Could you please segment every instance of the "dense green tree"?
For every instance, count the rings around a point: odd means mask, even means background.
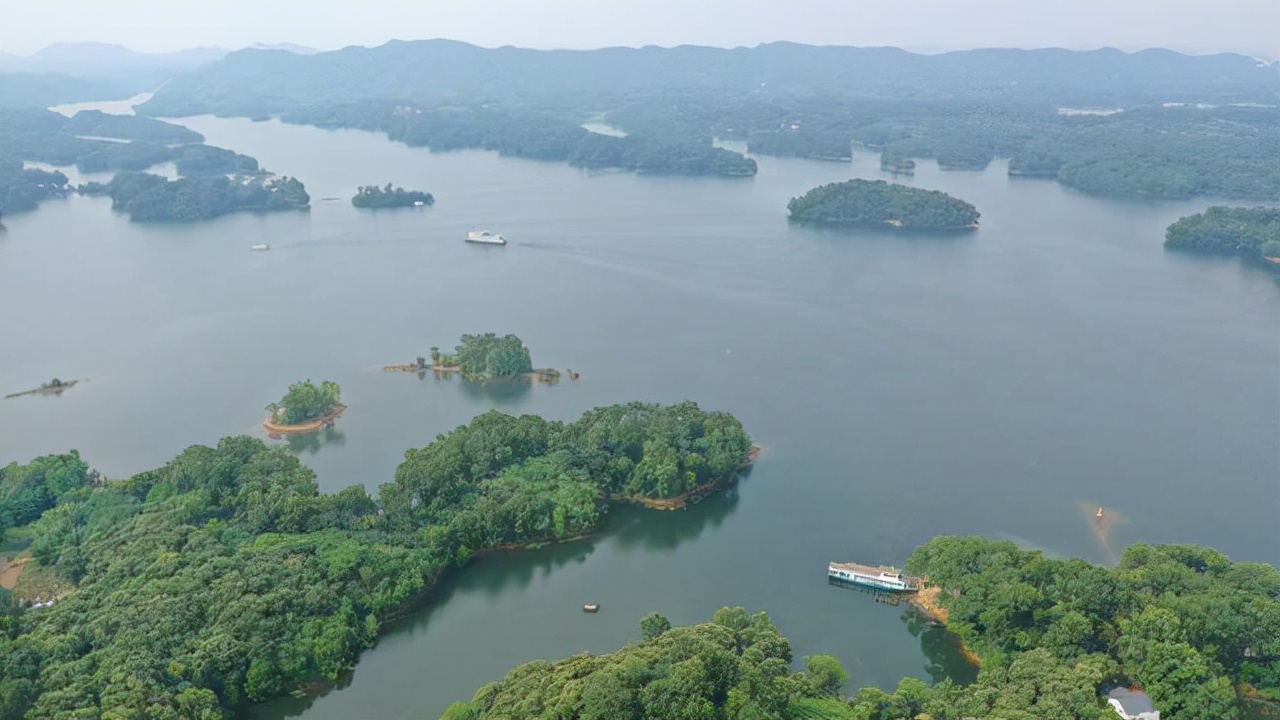
[[[940,192],[875,181],[855,179],[840,183],[834,183],[815,188],[789,202],[787,206],[791,220],[821,224],[925,230],[951,230],[968,228],[977,222],[979,214],[973,205]]]
[[[268,406],[268,411],[272,413],[273,419],[278,419],[287,424],[300,424],[323,416],[333,411],[340,404],[341,392],[337,384],[330,381],[322,381],[318,386],[308,379],[293,384],[279,402]]]
[[[640,622],[643,640],[650,640],[657,637],[671,628],[671,624],[668,619],[657,613],[650,613],[642,618]]]
[[[351,201],[353,206],[364,208],[404,207],[420,204],[431,205],[434,201],[433,196],[429,193],[417,191],[408,191],[403,188],[395,187],[388,183],[385,188],[374,186],[360,186]]]
[[[1202,213],[1184,217],[1170,225],[1166,231],[1165,247],[1213,254],[1236,255],[1250,259],[1269,257],[1280,258],[1280,208],[1257,207],[1253,208],[1214,206]]]

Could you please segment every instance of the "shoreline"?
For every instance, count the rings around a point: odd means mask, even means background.
[[[948,624],[949,612],[936,601],[943,589],[939,586],[928,586],[914,593],[908,598],[908,602],[930,620],[937,623],[947,630],[950,635],[956,639],[961,654],[966,661],[976,667],[982,667],[982,658],[968,646],[964,639],[958,634],[951,630]]]
[[[269,416],[262,424],[267,431],[269,436],[274,437],[281,435],[296,435],[312,433],[333,425],[345,410],[347,406],[339,404],[328,413],[307,422],[293,425],[272,423]]]
[[[694,487],[682,494],[671,498],[648,498],[639,496],[613,495],[605,499],[610,502],[618,502],[641,506],[649,509],[673,511],[687,508],[690,502],[696,504],[717,490],[730,487],[737,481],[741,473],[753,465],[758,459],[763,450],[763,446],[753,445],[744,461],[728,479],[709,482]]]
[[[501,377],[469,382],[477,382],[481,384],[492,382],[523,382],[553,384],[559,381],[562,374],[553,368],[535,368],[532,372],[510,377]],[[382,367],[384,372],[410,372],[422,374],[428,371],[442,375],[457,373],[461,374],[462,370],[461,365],[444,365],[438,364],[421,366],[414,364],[388,365]],[[577,373],[569,375],[571,379],[577,379]]]

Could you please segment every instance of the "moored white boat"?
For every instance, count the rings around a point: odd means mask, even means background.
[[[829,566],[828,577],[830,579],[887,592],[911,592],[918,589],[911,581],[901,575],[896,569],[889,567],[874,567],[852,563],[839,563],[831,562]]]
[[[264,251],[269,250],[269,245],[264,243],[265,244],[255,244],[251,246],[251,250],[256,251]]]

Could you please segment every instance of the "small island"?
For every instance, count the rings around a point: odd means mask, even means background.
[[[434,204],[434,197],[429,193],[418,191],[409,191],[399,187],[394,187],[389,182],[385,187],[371,186],[360,186],[356,194],[351,200],[353,206],[361,208],[375,208],[425,206]]]
[[[340,403],[341,390],[335,382],[324,381],[317,385],[308,379],[292,385],[280,402],[270,404],[265,408],[269,415],[263,424],[271,437],[311,433],[331,426],[347,407]]]
[[[1209,254],[1234,255],[1251,260],[1260,260],[1280,271],[1280,208],[1262,207],[1232,207],[1214,206],[1202,213],[1181,218],[1167,228],[1164,246],[1168,248]]]
[[[934,231],[950,231],[976,228],[980,214],[972,204],[938,191],[920,189],[874,180],[856,179],[815,188],[787,203],[791,221],[828,225]]]
[[[80,381],[76,380],[63,381],[56,377],[48,382],[42,383],[40,387],[5,395],[5,399],[34,394],[48,394],[59,395],[64,391],[76,385]]]
[[[557,383],[561,375],[559,371],[552,368],[533,368],[530,352],[518,336],[509,334],[499,338],[494,332],[481,335],[463,335],[453,354],[442,353],[438,347],[430,347],[430,359],[419,356],[410,364],[385,366],[383,370],[424,373],[428,370],[441,374],[461,373],[463,379],[470,382],[517,381]],[[574,380],[578,374],[569,371]]]
[[[887,150],[881,152],[880,163],[881,170],[897,175],[913,175],[916,164],[914,160],[909,157]]]

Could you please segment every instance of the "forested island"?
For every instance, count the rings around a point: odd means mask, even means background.
[[[1082,191],[1111,197],[1184,198],[1198,195],[1271,200],[1280,193],[1280,123],[1280,74],[1243,55],[1190,56],[1168,51],[976,50],[923,55],[892,48],[813,47],[782,42],[732,50],[695,47],[551,51],[508,48],[489,50],[451,41],[392,42],[377,48],[353,47],[303,58],[280,52],[245,50],[172,80],[137,110],[156,117],[209,113],[248,116],[278,115],[287,122],[382,131],[395,140],[439,150],[480,147],[515,156],[567,162],[583,167],[720,175],[754,174],[754,160],[712,146],[715,139],[745,142],[750,153],[848,161],[855,145],[900,159],[934,158],[943,169],[982,169],[996,158],[1009,158],[1009,174],[1047,177]],[[594,117],[627,133],[623,139],[590,133],[578,125]],[[405,67],[435,67],[430,77],[405,73]]]
[[[792,649],[764,613],[749,614],[740,608],[719,610],[710,623],[675,629],[661,616],[647,616],[641,623],[642,640],[608,655],[583,654],[557,662],[535,661],[512,670],[505,679],[480,687],[471,701],[450,706],[444,720],[483,720],[518,717],[529,720],[640,720],[644,718],[712,718],[902,720],[1116,718],[1101,694],[1114,687],[1142,686],[1165,720],[1234,720],[1248,703],[1280,699],[1280,571],[1263,563],[1232,562],[1212,549],[1183,545],[1129,547],[1116,568],[1097,567],[1080,560],[1059,560],[1019,549],[1011,542],[970,537],[938,537],[917,549],[906,562],[908,571],[928,578],[950,628],[981,656],[982,668],[975,683],[965,686],[946,680],[931,686],[915,678],[904,678],[893,692],[867,687],[842,697],[846,673],[832,656],[806,657],[804,671],[791,672]]]
[[[1224,255],[1236,255],[1246,259],[1266,261],[1273,265],[1280,263],[1280,207],[1232,207],[1214,206],[1201,213],[1181,218],[1166,229],[1165,248]]]
[[[973,205],[939,191],[919,189],[875,180],[852,179],[848,181],[820,186],[789,202],[787,206],[792,221],[829,225],[937,231],[961,230],[975,227],[980,215]]]
[[[128,213],[133,221],[193,222],[239,211],[276,211],[308,207],[309,198],[302,183],[294,178],[278,176],[260,169],[256,159],[229,150],[202,144],[203,136],[186,128],[146,117],[107,114],[86,109],[69,118],[51,111],[34,108],[0,108],[0,134],[7,141],[0,149],[0,213],[31,210],[43,199],[62,197],[72,190],[63,173],[23,168],[23,161],[75,166],[83,172],[118,172],[110,183],[88,182],[75,189],[84,194],[103,194],[111,196],[113,209]],[[170,161],[182,177],[176,180],[139,172]]]
[[[281,401],[266,405],[268,416],[264,425],[270,431],[280,433],[312,432],[332,423],[346,407],[341,404],[341,390],[337,383],[323,380],[318,386],[308,379],[292,384]]]
[[[295,178],[278,176],[263,172],[231,176],[217,175],[200,175],[172,180],[155,174],[122,171],[106,184],[90,182],[81,185],[77,190],[84,195],[108,195],[112,200],[112,210],[128,213],[131,220],[138,222],[191,222],[205,220],[235,212],[248,211],[267,212],[309,208],[310,197],[302,183]]]
[[[417,191],[408,191],[399,187],[394,187],[389,182],[384,188],[376,186],[360,186],[351,201],[353,206],[363,208],[404,207],[430,205],[434,203],[434,197],[429,193]]]
[[[553,369],[535,369],[532,364],[530,352],[518,336],[511,333],[499,338],[495,333],[486,333],[479,335],[463,335],[453,354],[442,353],[439,348],[434,346],[430,348],[431,369],[442,372],[459,372],[464,380],[475,382],[527,379],[552,380],[558,379],[560,373]],[[419,366],[425,365],[420,357]]]
[[[638,403],[597,408],[570,423],[490,411],[406,455],[394,478],[371,497],[359,482],[335,494],[319,493],[314,473],[286,449],[243,436],[224,438],[216,447],[192,446],[163,467],[120,480],[101,480],[75,453],[44,457],[0,470],[0,513],[11,540],[29,542],[27,562],[12,594],[0,589],[0,704],[6,717],[96,717],[213,718],[296,689],[332,682],[376,641],[382,624],[413,609],[450,569],[465,565],[477,551],[572,539],[595,530],[605,506],[615,496],[673,497],[694,484],[731,483],[751,457],[751,441],[733,415],[705,411],[688,401],[668,406]],[[29,607],[36,598],[55,601],[51,606]]]

